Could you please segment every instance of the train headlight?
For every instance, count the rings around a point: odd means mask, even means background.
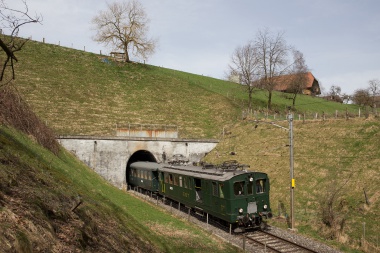
[[[266,204],[265,204],[263,207],[265,211],[268,207]]]
[[[249,179],[250,182],[253,182],[253,178],[251,176]]]
[[[240,208],[239,211],[240,214],[244,213],[243,212],[243,208]]]

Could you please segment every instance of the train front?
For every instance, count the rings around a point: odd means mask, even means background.
[[[237,226],[233,232],[243,232],[248,229],[260,228],[260,229],[264,230],[266,226],[264,219],[272,218],[269,198],[270,186],[267,174],[258,172],[249,172],[242,175],[235,177],[232,183],[233,196],[232,207],[236,221]]]

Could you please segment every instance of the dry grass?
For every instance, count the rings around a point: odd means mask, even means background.
[[[343,187],[338,201],[344,201],[348,220],[344,230],[338,237],[343,242],[347,241],[352,245],[359,245],[362,231],[362,221],[367,223],[366,232],[367,238],[376,241],[376,237],[380,223],[380,205],[378,185],[380,185],[380,175],[379,171],[380,159],[380,122],[375,119],[369,120],[357,119],[348,121],[342,120],[322,121],[294,122],[294,170],[296,182],[295,195],[295,213],[296,227],[302,231],[311,234],[318,234],[318,231],[329,231],[321,224],[320,207],[322,198],[336,187]],[[251,170],[262,171],[268,173],[271,179],[271,196],[272,208],[275,214],[279,213],[278,206],[284,204],[287,214],[289,214],[289,188],[290,184],[289,167],[289,141],[288,132],[265,123],[260,123],[255,129],[255,124],[244,121],[241,121],[228,127],[229,135],[225,135],[214,151],[209,154],[205,160],[209,162],[219,163],[225,160],[236,159],[240,162],[251,165]],[[370,206],[365,205],[364,188],[370,201]],[[277,122],[284,127],[288,127],[288,122]],[[343,214],[338,202],[337,213]],[[328,234],[321,232],[319,236]],[[232,150],[236,155],[230,155]]]

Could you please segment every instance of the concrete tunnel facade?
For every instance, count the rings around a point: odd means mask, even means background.
[[[164,162],[181,159],[191,163],[198,162],[217,145],[218,141],[214,140],[182,139],[146,138],[106,137],[65,136],[58,139],[62,146],[72,153],[89,167],[112,184],[121,189],[126,188],[127,172],[130,163],[138,160],[143,161]]]

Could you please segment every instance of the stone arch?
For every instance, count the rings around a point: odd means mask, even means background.
[[[126,180],[128,184],[129,174],[129,172],[130,164],[137,161],[142,161],[157,162],[157,160],[154,155],[150,152],[146,150],[138,150],[132,154],[128,160],[126,168]]]

